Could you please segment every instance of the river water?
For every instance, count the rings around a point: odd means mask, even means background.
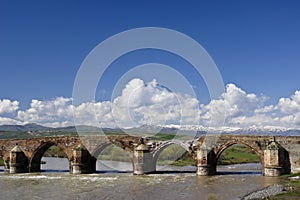
[[[161,173],[140,176],[132,175],[132,166],[130,163],[107,161],[98,161],[97,166],[97,173],[93,174],[77,175],[72,175],[68,173],[68,163],[67,159],[50,158],[42,158],[47,163],[41,167],[43,172],[39,173],[21,174],[15,174],[11,175],[0,172],[0,199],[61,199],[143,199],[206,199],[210,196],[214,196],[218,199],[223,200],[230,200],[239,199],[243,196],[251,192],[268,186],[277,183],[283,183],[284,179],[273,177],[265,177],[260,174],[260,164],[245,164],[222,166],[218,168],[219,174],[214,176],[196,176],[194,167],[190,166],[180,167],[158,167]]]

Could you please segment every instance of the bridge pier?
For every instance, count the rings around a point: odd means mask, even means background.
[[[268,176],[280,176],[283,172],[283,168],[281,165],[280,159],[281,155],[280,146],[276,141],[272,141],[266,148],[264,151],[264,160],[263,175]]]
[[[10,153],[8,163],[7,162],[5,171],[9,173],[27,173],[28,171],[28,160],[22,149],[17,145],[10,151]]]
[[[156,164],[154,161],[153,156],[150,151],[148,146],[144,144],[140,144],[134,148],[133,155],[133,174],[137,175],[141,175],[149,173],[156,171]]]
[[[96,158],[93,157],[85,147],[81,144],[74,148],[72,153],[73,153],[72,157],[70,161],[70,173],[73,174],[83,174],[94,173],[96,170]]]
[[[196,150],[196,174],[202,176],[214,175],[216,172],[216,167],[215,156],[214,152],[210,149],[209,149],[204,146],[205,147],[200,147],[200,148]]]

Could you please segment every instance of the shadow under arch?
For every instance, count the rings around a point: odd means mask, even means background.
[[[282,167],[283,167],[282,172],[282,174],[290,174],[291,172],[291,165],[289,153],[286,149],[281,146],[279,152],[279,161]]]
[[[103,144],[102,144],[95,148],[95,149],[92,153],[92,155],[95,159],[96,172],[102,172],[100,173],[107,172],[122,173],[133,172],[133,163],[132,152],[126,151],[126,150],[111,142],[107,142]],[[111,155],[115,153],[119,154],[117,152],[121,153],[121,157],[118,157],[118,155]],[[104,157],[104,159],[99,159],[100,157]],[[129,167],[127,163],[130,163],[130,167]],[[106,153],[105,156],[101,154]]]
[[[263,151],[260,151],[258,145],[257,147],[250,145],[245,142],[241,141],[231,141],[233,142],[229,142],[221,146],[218,151],[214,154],[215,159],[213,163],[215,170],[216,173],[219,174],[263,174],[264,172],[264,168],[263,170],[264,164],[264,158]],[[229,148],[233,146],[234,145],[241,145],[250,148],[252,152],[254,152],[259,159],[259,162],[261,166],[261,171],[260,173],[256,172],[245,171],[243,172],[235,171],[237,172],[231,172],[221,173],[217,171],[218,161],[223,152],[227,150]]]
[[[178,146],[176,147],[181,148],[182,152],[179,152],[180,155],[172,155],[176,157],[172,160],[172,162],[176,161],[182,156],[186,153],[195,161],[195,159],[192,154],[189,150],[189,148],[183,144],[179,142],[169,141],[160,146],[153,154],[153,162],[152,160],[154,167],[155,165],[155,169],[157,169],[157,163],[159,159],[159,157],[163,151],[172,146]],[[176,170],[168,170],[168,172],[172,172],[173,171],[177,173],[178,172],[180,172]],[[186,170],[183,172],[191,172]],[[196,168],[192,170],[195,171],[196,171]],[[164,169],[163,171],[165,171]],[[158,170],[157,172],[159,172]]]
[[[58,147],[65,155],[69,155],[64,151],[66,150],[60,147],[60,146],[53,142],[44,142],[46,143],[42,143],[33,153],[29,162],[29,172],[41,172],[41,160],[46,151],[51,147],[54,146]],[[67,156],[68,162],[69,164],[70,162],[70,160]]]

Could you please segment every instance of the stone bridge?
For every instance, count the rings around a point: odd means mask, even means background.
[[[249,147],[259,156],[262,166],[262,174],[266,176],[278,176],[282,174],[300,172],[300,136],[276,136],[228,135],[205,135],[199,138],[189,141],[182,141],[176,140],[162,141],[152,140],[148,138],[124,135],[106,136],[68,136],[20,139],[0,140],[0,155],[4,160],[5,168],[5,172],[12,173],[17,173],[36,172],[40,171],[41,158],[48,149],[54,145],[58,147],[66,154],[69,161],[69,167],[70,173],[76,174],[81,173],[94,173],[96,170],[96,161],[99,154],[109,145],[114,144],[120,147],[129,153],[133,166],[133,174],[140,174],[151,173],[156,171],[156,164],[158,157],[163,150],[170,145],[177,144],[183,147],[192,157],[195,161],[197,175],[212,175],[216,173],[217,162],[222,152],[232,145],[237,144],[242,144]]]

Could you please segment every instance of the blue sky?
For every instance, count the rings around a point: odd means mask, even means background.
[[[194,1],[190,2],[158,1],[15,1],[6,1],[0,0],[0,62],[1,72],[0,99],[8,99],[19,102],[19,109],[26,110],[33,99],[48,101],[59,97],[72,98],[73,84],[77,71],[84,59],[95,46],[109,37],[125,30],[141,27],[163,27],[176,30],[189,36],[201,44],[214,60],[223,78],[225,85],[232,83],[237,87],[248,93],[266,96],[265,106],[277,104],[281,97],[290,98],[300,87],[300,3],[296,1]],[[151,50],[134,52],[117,60],[107,71],[98,89],[96,100],[101,101],[110,100],[113,87],[121,76],[127,71],[134,66],[150,62],[162,63],[173,67],[185,76],[195,88],[198,99],[201,103],[208,104],[209,100],[204,83],[200,76],[195,76],[193,69],[184,61],[173,55],[163,52]]]

